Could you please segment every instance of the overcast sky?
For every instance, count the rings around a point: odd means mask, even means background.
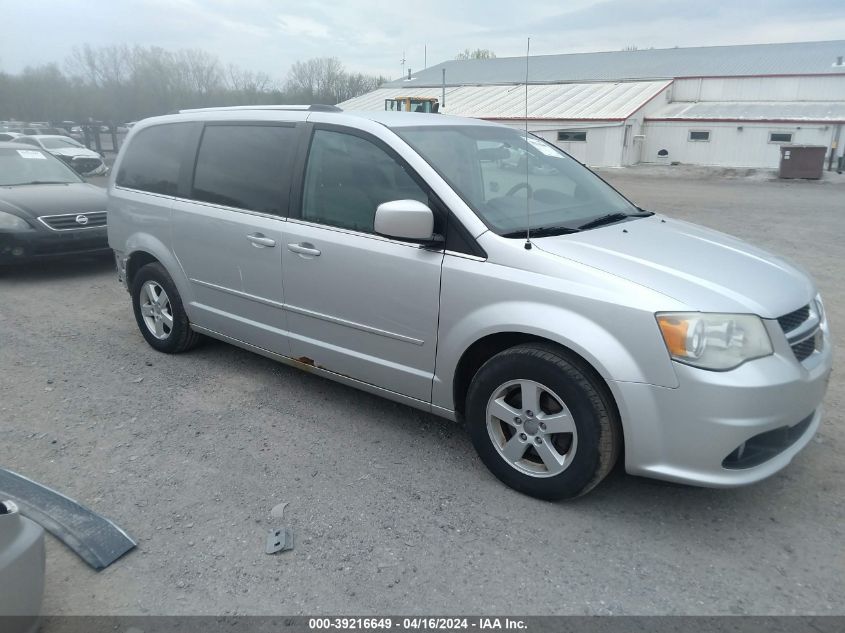
[[[463,48],[491,48],[499,57],[524,54],[525,38],[531,36],[532,54],[617,50],[632,44],[640,48],[845,39],[845,2],[838,0],[353,0],[88,0],[0,0],[0,71],[17,72],[26,66],[64,60],[73,46],[88,42],[96,46],[124,43],[161,46],[168,49],[201,48],[218,56],[223,62],[270,74],[274,79],[283,80],[292,61],[319,56],[337,56],[349,70],[383,74],[392,78],[400,76],[403,51],[411,69],[422,69],[426,45],[428,66],[452,58]]]

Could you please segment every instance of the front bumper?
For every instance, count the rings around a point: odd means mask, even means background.
[[[827,388],[832,366],[832,351],[826,330],[823,345],[802,363],[798,362],[785,340],[773,339],[775,355],[748,362],[734,370],[723,372],[707,371],[675,363],[679,387],[667,388],[639,383],[617,382],[613,384],[623,421],[625,439],[626,469],[629,473],[682,483],[714,487],[733,487],[752,483],[770,476],[785,467],[816,433],[822,417],[821,404]]]
[[[35,259],[75,254],[101,253],[109,251],[106,226],[75,231],[62,231],[36,230],[13,232],[0,232],[0,264],[10,264]]]

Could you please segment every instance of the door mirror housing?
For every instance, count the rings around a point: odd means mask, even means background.
[[[374,220],[374,230],[378,234],[388,237],[429,244],[438,240],[439,236],[434,236],[434,218],[432,210],[426,205],[416,200],[408,199],[404,200],[396,200],[383,203],[377,207]]]

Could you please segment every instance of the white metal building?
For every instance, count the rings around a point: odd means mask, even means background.
[[[671,162],[738,167],[777,167],[780,144],[823,144],[834,158],[842,157],[845,140],[845,41],[707,47],[539,56],[529,59],[528,128],[564,149],[579,160],[593,166],[621,166],[644,162]],[[520,127],[525,124],[525,57],[446,62],[387,84],[377,90],[340,104],[345,110],[383,110],[385,99],[400,96],[438,97],[444,113],[481,118]]]

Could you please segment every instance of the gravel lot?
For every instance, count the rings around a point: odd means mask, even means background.
[[[118,284],[109,258],[38,265],[0,273],[0,464],[62,491],[115,520],[140,542],[139,548],[100,574],[92,571],[52,537],[48,542],[46,614],[260,614],[301,613],[736,614],[845,613],[845,511],[845,440],[842,373],[833,373],[821,432],[783,473],[750,488],[722,491],[676,486],[628,476],[618,469],[604,484],[576,503],[548,504],[511,492],[485,471],[462,428],[432,416],[361,393],[214,341],[181,357],[159,355],[146,345],[135,327],[127,294]],[[812,272],[822,289],[840,349],[845,331],[845,187],[838,183],[772,182],[635,168],[605,172],[607,178],[641,206],[729,232],[795,260]],[[265,532],[282,523],[296,530],[296,550],[273,556],[263,554]],[[269,517],[271,507],[289,501],[283,523]]]

